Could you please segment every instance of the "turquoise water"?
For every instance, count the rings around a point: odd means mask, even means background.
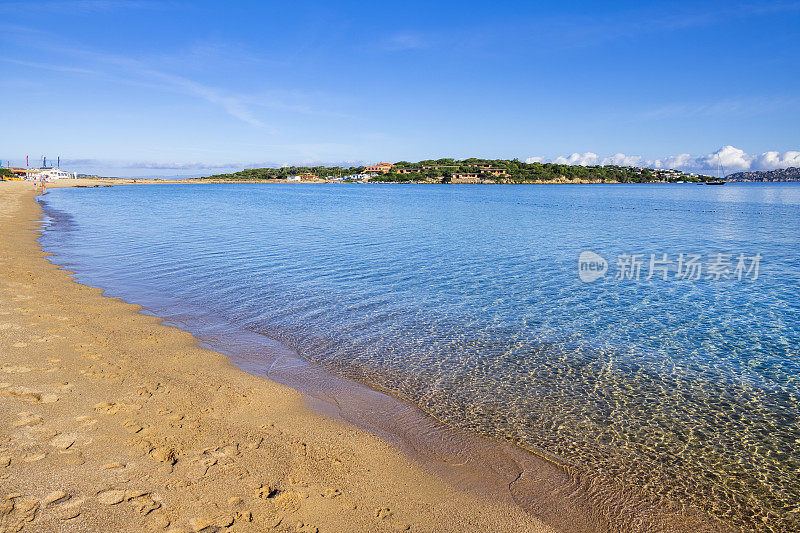
[[[604,479],[643,486],[654,494],[701,508],[739,526],[774,531],[800,529],[800,404],[800,184],[530,186],[288,185],[176,185],[52,190],[43,198],[48,224],[42,240],[54,262],[76,272],[78,279],[165,317],[176,317],[191,330],[193,316],[249,330],[279,341],[329,370],[393,392],[449,423],[540,450]],[[729,275],[716,279],[676,279],[679,255],[699,254],[705,269],[719,253],[730,255]],[[609,262],[606,276],[587,284],[578,277],[578,255],[589,249]],[[643,260],[640,279],[616,279],[624,255],[639,254]],[[674,263],[647,280],[651,253]],[[740,253],[749,269],[759,253],[758,270],[736,272]]]

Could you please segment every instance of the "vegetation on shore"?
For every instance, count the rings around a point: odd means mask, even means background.
[[[510,160],[469,158],[464,160],[446,158],[434,160],[425,160],[414,163],[404,161],[396,162],[388,173],[374,173],[368,180],[372,182],[418,183],[443,183],[458,182],[460,176],[468,176],[474,181],[487,183],[577,182],[622,183],[675,182],[701,182],[711,178],[704,176],[690,175],[679,171],[610,165],[602,166],[586,166],[536,162],[528,163],[515,159]],[[284,180],[292,176],[313,176],[318,180],[346,180],[363,178],[366,167],[329,167],[321,166],[305,167],[291,166],[278,168],[247,169],[234,173],[214,175],[197,179],[206,180],[242,181]]]
[[[233,173],[213,175],[207,177],[197,178],[203,180],[222,180],[245,181],[280,180],[284,180],[291,176],[310,174],[322,179],[330,179],[341,176],[345,177],[363,172],[365,167],[337,167],[315,166],[302,167],[294,166],[288,166],[277,168],[268,168],[246,169]]]

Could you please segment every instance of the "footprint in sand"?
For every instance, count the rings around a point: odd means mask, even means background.
[[[58,518],[64,521],[71,520],[76,518],[81,515],[81,511],[79,507],[75,507],[73,508],[69,508],[64,510],[60,512]]]
[[[61,459],[59,460],[65,465],[74,466],[78,466],[82,465],[86,463],[84,456],[79,452],[73,452],[73,448],[68,451],[64,451],[60,452]]]
[[[213,457],[201,457],[193,460],[188,476],[194,479],[200,479],[206,476],[211,467],[217,464],[218,460]]]
[[[94,427],[98,422],[98,420],[86,415],[74,417],[76,421],[81,423],[81,426],[86,429],[90,429]]]
[[[40,508],[40,504],[38,500],[24,497],[18,494],[10,494],[2,506],[0,506],[0,526],[2,526],[4,531],[18,531],[22,529],[26,523],[34,521]]]
[[[196,532],[205,531],[211,531],[217,529],[218,527],[212,519],[203,517],[195,517],[197,518],[192,518],[189,522],[191,529]]]
[[[37,425],[42,424],[43,420],[41,416],[28,412],[22,412],[18,414],[18,419],[12,424],[16,427],[20,427]]]
[[[139,433],[145,428],[134,419],[129,418],[122,422],[122,426],[126,428],[130,433]]]
[[[132,503],[141,515],[146,516],[162,507],[162,504],[158,496],[146,491],[126,491],[126,500]]]
[[[118,401],[104,402],[99,403],[94,406],[95,411],[112,415],[122,411],[133,411],[140,410],[142,406],[139,404],[135,404],[127,403],[121,400],[116,400]]]
[[[98,501],[106,505],[115,505],[120,503],[125,500],[125,490],[109,490],[101,492],[97,495]]]
[[[5,395],[15,397],[35,403],[42,403],[47,404],[56,402],[59,398],[56,394],[45,394],[35,390],[24,387],[9,387],[7,383],[0,383],[0,395]]]
[[[71,498],[71,496],[65,492],[61,491],[54,491],[49,494],[42,500],[45,506],[53,506],[65,502]]]
[[[206,531],[215,531],[233,526],[236,520],[236,516],[235,513],[226,513],[212,517],[199,517],[193,518],[188,522],[193,531],[197,532]]]
[[[61,520],[65,521],[74,519],[81,515],[81,507],[85,501],[85,498],[81,498],[73,499],[69,494],[66,499],[59,500],[52,505],[57,511],[57,517]]]
[[[72,447],[76,441],[76,436],[73,434],[59,434],[52,439],[49,444],[52,446],[61,450],[66,450]]]

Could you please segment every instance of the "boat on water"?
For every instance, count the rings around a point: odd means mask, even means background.
[[[705,185],[723,185],[728,183],[721,178],[724,176],[724,169],[721,162],[721,158],[719,152],[717,155],[717,175],[715,178],[705,181]]]

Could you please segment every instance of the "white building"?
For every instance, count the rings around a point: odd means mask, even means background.
[[[76,178],[77,177],[75,173],[70,173],[57,168],[40,169],[39,177],[49,180]]]

